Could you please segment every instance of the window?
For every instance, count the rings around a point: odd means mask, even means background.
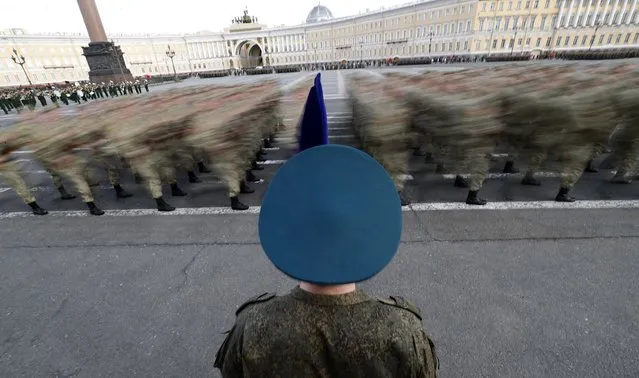
[[[495,25],[494,27],[496,31],[499,31],[501,26],[501,17],[496,17],[495,21]]]
[[[539,0],[535,0],[534,3],[533,7],[534,9],[538,9],[539,5]]]
[[[490,11],[494,11],[495,10],[495,6],[494,2],[491,2],[490,5]]]
[[[546,46],[549,47],[551,46],[552,38],[550,37],[548,37],[546,42]]]
[[[480,41],[477,41],[476,44],[476,48],[475,48],[476,50],[480,50]]]
[[[562,38],[563,37],[559,36],[556,41],[556,46],[560,46]]]
[[[522,1],[518,1],[517,4],[516,9],[519,10],[521,9]]]
[[[603,42],[605,36],[606,35],[602,34],[599,39],[598,45],[599,44],[600,46]]]
[[[47,76],[46,73],[43,73],[42,76],[43,76],[43,80],[47,81],[45,80],[47,80]]]
[[[453,49],[453,43],[451,42],[449,42],[448,47],[448,51],[452,51]]]
[[[455,24],[456,23],[451,23],[450,26],[451,34],[455,34],[456,33]]]
[[[504,49],[505,47],[506,39],[502,39],[501,42],[501,48]]]
[[[543,15],[541,19],[540,28],[541,30],[545,30],[545,26],[547,18],[547,15]]]
[[[463,24],[464,23],[460,22],[459,21],[457,29],[458,33],[460,33],[464,32],[463,28]]]
[[[468,41],[465,41],[464,44],[464,50],[468,50]]]
[[[499,10],[502,11],[504,10],[504,3],[502,2],[500,2],[499,6]]]
[[[497,47],[497,43],[498,41],[496,38],[494,41],[493,39],[492,48],[496,48]]]
[[[541,38],[537,38],[536,45],[536,47],[540,47],[541,43]]]
[[[514,46],[514,40],[515,42],[514,38],[511,38],[509,44],[509,48],[513,48]]]
[[[513,19],[513,27],[512,25],[513,31],[516,27],[517,28],[519,21],[519,16],[514,16]]]
[[[530,46],[531,38],[527,38],[526,41],[526,45],[529,46]]]
[[[639,40],[639,33],[636,33],[635,36],[633,43],[635,43],[636,44]]]
[[[585,45],[587,40],[587,36],[584,35],[582,39],[582,43],[580,44]]]
[[[626,43],[628,43],[630,39],[631,35],[631,33],[629,33],[626,35],[625,42]]]
[[[56,76],[55,73],[51,73],[51,78],[54,82],[56,80]]]
[[[466,31],[469,32],[473,31],[471,29],[471,21],[467,21],[466,27]]]
[[[611,34],[608,39],[607,42],[607,44],[611,44],[612,42],[613,35]]]
[[[520,38],[519,37],[517,45],[520,46],[522,45],[523,40],[524,39]]]
[[[564,46],[568,46],[570,41],[570,37],[568,36],[567,35],[564,41]]]
[[[36,80],[37,82],[38,78],[37,74],[35,74],[34,72],[33,76],[34,80]]]
[[[482,11],[485,12],[486,10],[486,2],[483,2],[482,7]]]
[[[622,35],[623,34],[618,34],[615,42],[616,44],[620,43]]]
[[[508,10],[512,10],[512,1],[513,0],[509,1],[508,6]]]
[[[529,0],[527,1],[526,1],[525,5],[525,9],[529,9],[530,7],[530,0]]]
[[[508,30],[510,25],[510,16],[506,16],[505,19],[504,26],[504,30]]]
[[[529,25],[529,29],[532,30],[534,29],[534,27],[536,20],[536,16],[534,15],[532,16],[531,17]]]
[[[578,42],[579,38],[578,36],[575,36],[573,40],[573,46],[576,46]]]

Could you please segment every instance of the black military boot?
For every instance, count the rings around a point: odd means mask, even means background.
[[[231,207],[234,210],[238,210],[240,211],[249,209],[249,206],[241,202],[237,196],[233,196],[235,197],[230,197]]]
[[[141,184],[143,183],[143,179],[141,175],[137,173],[134,174],[134,179],[136,184]]]
[[[200,183],[202,182],[200,178],[196,175],[194,171],[188,171],[187,173],[188,177],[188,181],[191,183]]]
[[[92,202],[86,202],[87,205],[91,214],[96,216],[100,216],[104,214],[105,212],[97,207],[94,202],[90,201]]]
[[[171,189],[171,192],[172,196],[177,196],[182,197],[187,195],[188,194],[184,192],[178,187],[177,183],[174,183],[170,185]]]
[[[466,204],[471,205],[479,205],[481,206],[486,205],[487,201],[486,200],[479,197],[478,196],[478,191],[469,191],[466,201]]]
[[[427,163],[429,163],[433,162],[434,158],[432,154],[433,153],[427,152],[425,155],[424,161]]]
[[[409,199],[405,197],[401,191],[399,191],[398,194],[400,198],[401,205],[402,207],[410,205],[411,203]]]
[[[49,212],[42,208],[41,208],[35,201],[28,204],[31,207],[33,214],[38,215],[45,215]]]
[[[596,173],[600,171],[598,169],[594,167],[593,160],[589,160],[587,165],[584,171],[588,173]]]
[[[261,182],[261,179],[254,174],[251,170],[247,170],[245,173],[245,180],[246,182],[255,183]]]
[[[259,165],[258,165],[256,161],[253,161],[251,166],[251,170],[264,170],[264,167]]]
[[[555,199],[555,201],[560,202],[575,202],[576,200],[575,198],[569,195],[570,188],[561,187]]]
[[[454,183],[454,186],[460,188],[469,188],[469,184],[467,179],[459,175],[456,175]]]
[[[274,147],[273,142],[271,139],[272,138],[265,138],[263,142],[263,143],[264,148],[272,148]]]
[[[413,152],[413,156],[419,157],[426,156],[426,153],[421,150],[423,149],[419,148],[415,148]]]
[[[240,193],[245,194],[255,193],[255,190],[249,187],[243,179],[240,183]]]
[[[263,162],[267,159],[265,159],[266,153],[262,153],[261,151],[258,151],[255,156],[255,161],[258,162]]]
[[[117,198],[128,198],[133,196],[133,195],[125,190],[118,184],[112,186],[115,188]]]
[[[535,178],[533,174],[527,173],[523,178],[521,182],[521,185],[534,186],[540,186],[541,184],[541,182]]]
[[[503,173],[512,174],[519,173],[520,171],[514,165],[514,161],[507,161],[504,167],[503,172]]]
[[[76,196],[68,193],[65,188],[64,186],[61,186],[57,188],[61,196],[60,198],[63,200],[71,200],[76,198]]]
[[[198,162],[197,165],[198,169],[200,173],[208,174],[213,172],[205,166],[203,162]]]
[[[171,206],[171,205],[164,201],[163,197],[158,197],[160,198],[156,198],[157,207],[158,211],[165,212],[170,212],[175,210],[175,207]]]

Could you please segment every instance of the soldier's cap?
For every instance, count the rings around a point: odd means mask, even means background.
[[[369,279],[379,272],[391,261],[399,246],[402,230],[402,215],[400,199],[392,180],[384,168],[368,154],[348,146],[327,144],[310,148],[299,153],[287,161],[277,172],[265,193],[259,217],[259,236],[263,250],[274,265],[285,274],[295,279],[321,285],[330,285],[359,282]]]

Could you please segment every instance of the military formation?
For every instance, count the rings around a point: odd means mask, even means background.
[[[455,186],[469,188],[466,204],[483,206],[487,202],[478,195],[490,168],[492,153],[506,151],[509,157],[503,173],[516,173],[515,160],[526,162],[528,166],[521,185],[542,185],[534,175],[543,168],[557,172],[562,179],[555,201],[575,202],[569,192],[585,172],[597,172],[592,161],[610,147],[617,170],[611,182],[629,184],[634,176],[639,149],[639,72],[634,64],[585,64],[539,65],[519,64],[469,69],[447,73],[428,71],[418,75],[388,73],[383,77],[355,75],[348,82],[352,105],[354,131],[361,147],[384,165],[394,179],[398,191],[402,191],[408,173],[408,162],[412,147],[418,154],[427,154],[436,161],[438,173],[456,173]],[[402,203],[409,204],[404,197]]]
[[[93,100],[108,98],[114,98],[127,95],[140,94],[144,91],[149,93],[149,85],[148,80],[123,81],[118,83],[111,81],[107,83],[76,83],[69,85],[59,87],[52,85],[47,87],[29,88],[23,88],[0,91],[0,108],[4,114],[19,113],[26,109],[33,110],[37,107],[46,107],[50,104],[54,106],[59,107],[63,104],[68,106],[72,104],[79,104]]]
[[[251,171],[260,168],[255,162],[265,153],[262,148],[271,146],[275,132],[279,131],[292,141],[296,127],[287,127],[287,121],[300,118],[312,82],[304,81],[289,90],[282,90],[276,81],[270,80],[258,84],[226,86],[204,86],[176,89],[146,96],[133,96],[115,101],[100,101],[89,107],[80,107],[72,114],[51,106],[40,111],[23,112],[16,126],[0,131],[0,179],[10,186],[32,210],[35,215],[44,215],[48,212],[40,207],[22,176],[15,154],[17,150],[29,150],[50,175],[63,200],[72,200],[77,197],[67,191],[64,181],[71,183],[92,215],[105,214],[94,201],[90,186],[97,185],[91,173],[95,168],[104,169],[117,197],[122,199],[132,195],[120,185],[120,171],[130,167],[138,183],[145,184],[159,211],[172,211],[176,209],[163,198],[162,185],[169,184],[171,196],[186,196],[176,181],[176,169],[186,170],[190,183],[200,182],[196,169],[203,173],[215,172],[228,189],[230,205],[233,210],[245,210],[249,207],[240,201],[239,194],[254,192],[246,183],[260,181]]]

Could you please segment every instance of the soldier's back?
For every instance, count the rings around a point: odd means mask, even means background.
[[[288,294],[280,297],[266,294],[249,301],[238,310],[236,324],[218,353],[215,365],[221,365],[224,376],[258,377],[262,376],[281,377],[395,377],[435,377],[438,364],[434,345],[424,330],[419,309],[403,298],[395,297],[385,300],[370,297],[360,290],[347,294],[331,296],[311,294],[297,287]]]

